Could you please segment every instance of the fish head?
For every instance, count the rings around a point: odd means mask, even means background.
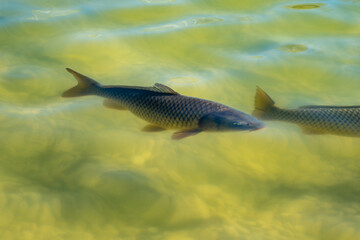
[[[199,128],[205,131],[252,131],[264,128],[265,124],[256,118],[252,116],[242,112],[235,110],[231,111],[216,112],[208,114],[202,117],[199,121]]]

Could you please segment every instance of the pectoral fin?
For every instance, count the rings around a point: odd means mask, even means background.
[[[106,99],[103,101],[103,105],[108,108],[120,110],[127,110],[127,108],[125,107],[120,103],[116,101],[110,99]]]
[[[172,136],[172,139],[175,140],[180,140],[187,137],[193,136],[201,132],[203,130],[197,129],[190,129],[192,130],[187,130],[175,132]]]
[[[167,130],[161,127],[149,124],[150,125],[145,126],[142,130],[142,131],[147,132],[157,132]]]

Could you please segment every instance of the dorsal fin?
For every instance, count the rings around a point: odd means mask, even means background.
[[[268,94],[259,87],[257,86],[255,98],[255,109],[253,112],[253,116],[260,118],[267,118],[272,110],[276,108],[274,105],[275,105],[275,103]]]
[[[154,91],[158,92],[172,94],[176,95],[180,94],[174,91],[174,90],[167,86],[159,83],[154,83],[156,84],[152,87],[152,91]]]

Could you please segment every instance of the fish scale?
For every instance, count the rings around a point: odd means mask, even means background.
[[[120,94],[121,90],[119,88],[119,96],[111,98],[123,105],[137,116],[156,125],[166,128],[195,128],[200,118],[205,114],[216,111],[229,110],[232,109],[223,105],[205,100],[179,95],[171,95],[157,96],[147,92],[136,97],[126,94]],[[105,88],[103,94],[98,94],[101,96],[107,96],[106,90]]]
[[[282,119],[286,121],[293,122],[305,127],[312,128],[316,129],[321,132],[325,132],[343,135],[356,135],[360,134],[360,108],[356,109],[352,109],[348,108],[340,109],[339,108],[333,109],[323,108],[319,107],[318,109],[296,109],[292,110],[276,109],[272,114],[273,119]]]

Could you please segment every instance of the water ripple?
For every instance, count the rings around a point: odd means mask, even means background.
[[[160,4],[169,3],[173,3],[177,1],[175,0],[140,0],[143,2],[151,4]]]
[[[326,4],[320,3],[308,3],[306,4],[301,4],[291,5],[285,6],[288,8],[298,10],[306,10],[318,8],[325,5]]]
[[[186,28],[198,25],[202,25],[216,23],[224,21],[222,18],[214,17],[197,17],[189,19],[180,21],[174,23],[161,25],[159,26],[146,28],[144,31],[147,32],[162,32]]]
[[[303,52],[307,50],[308,49],[305,45],[297,44],[289,44],[287,45],[281,46],[280,49],[281,50],[285,52],[296,53]]]
[[[32,16],[27,19],[32,20],[39,21],[51,19],[51,18],[62,17],[74,14],[79,12],[81,11],[77,9],[59,10],[53,9],[55,10],[33,10],[32,13],[33,16]]]

